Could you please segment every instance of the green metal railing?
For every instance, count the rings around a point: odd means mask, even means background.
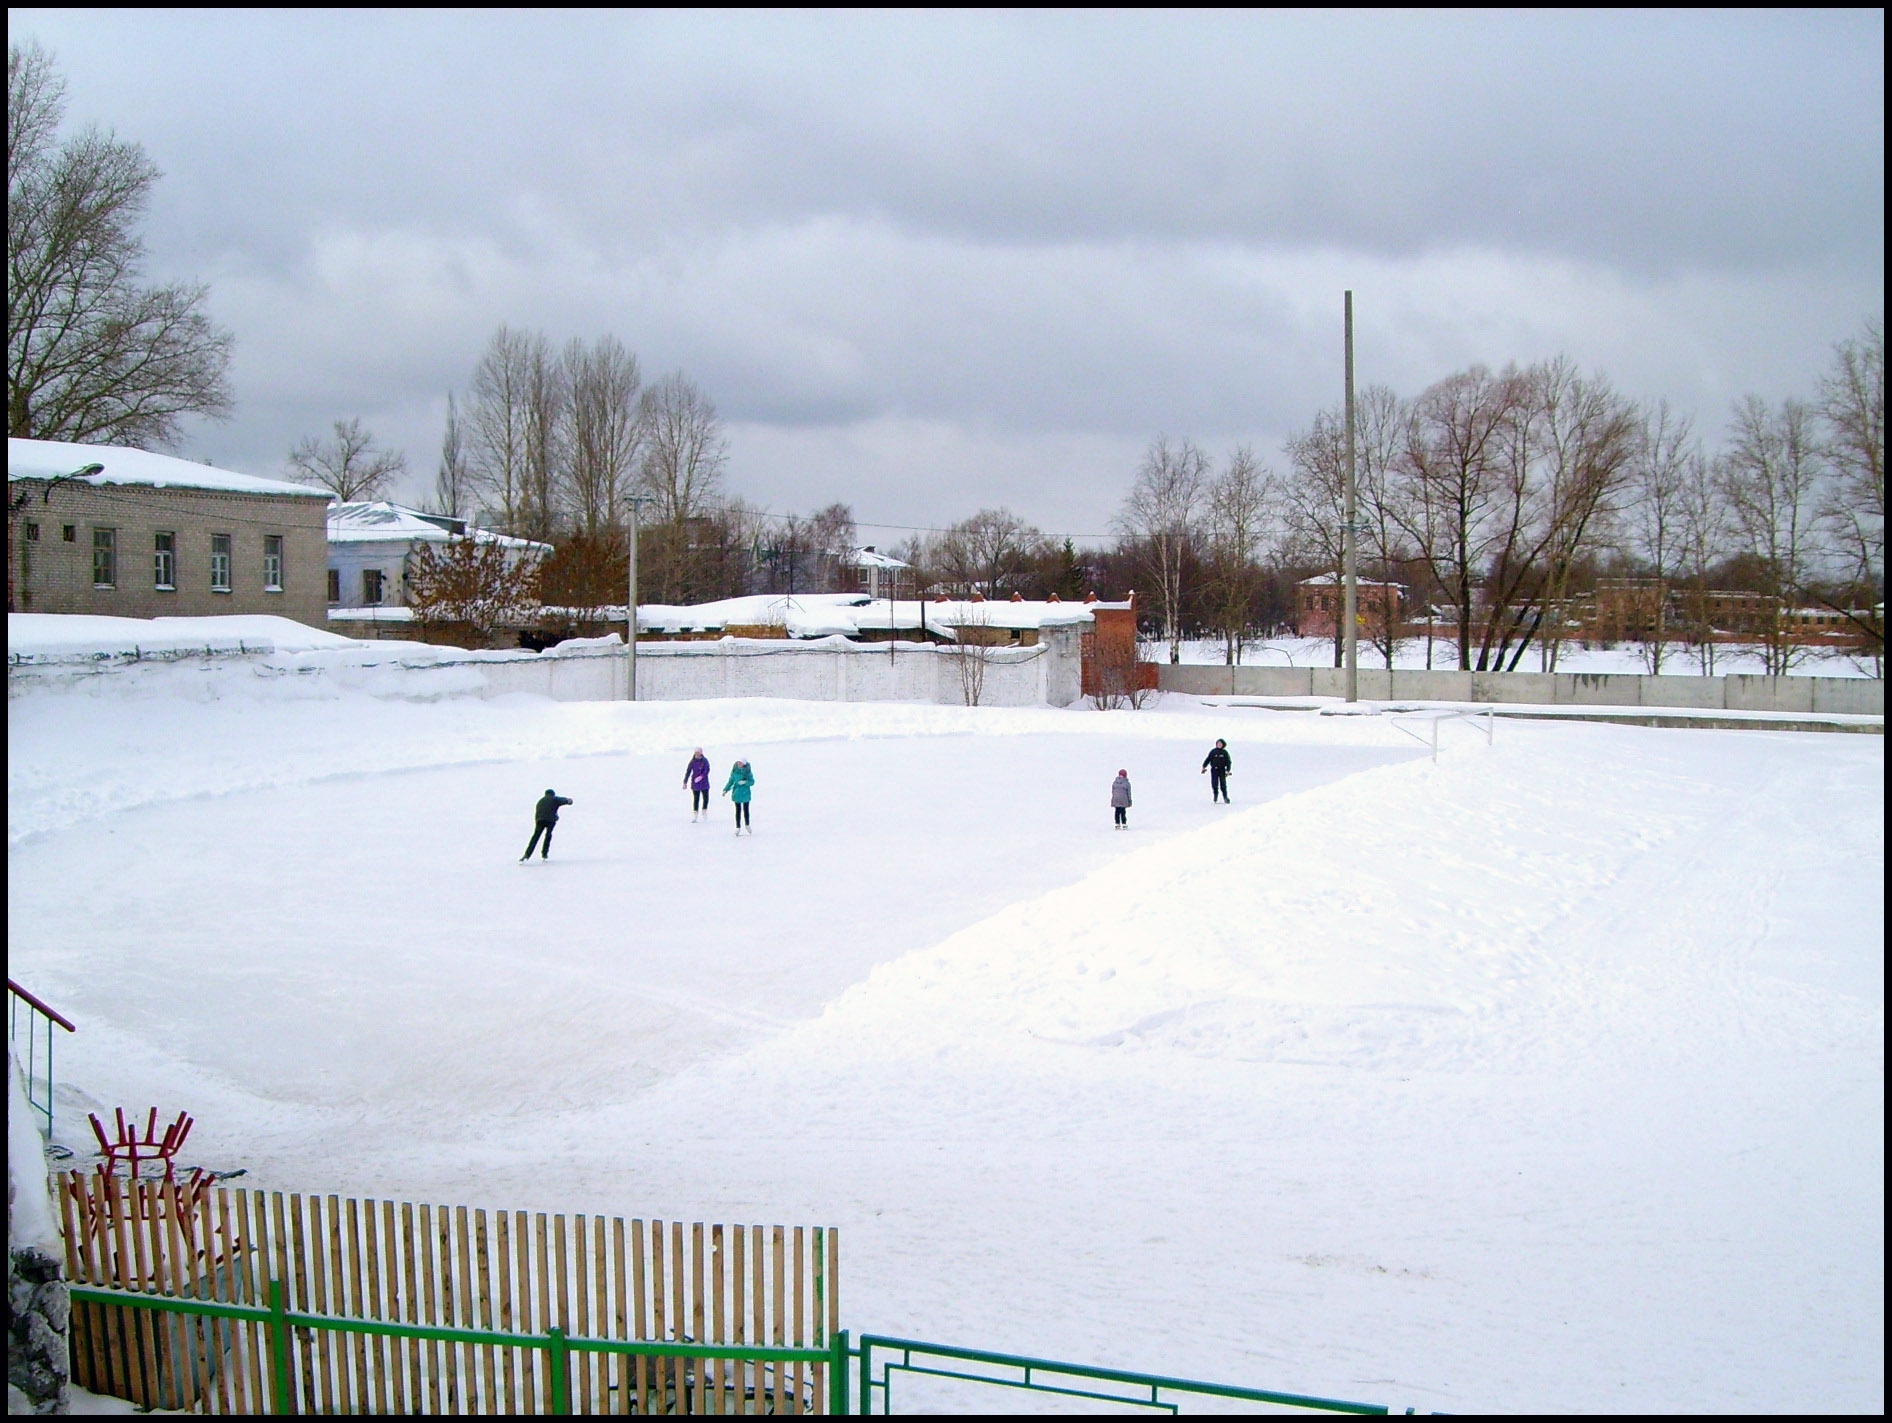
[[[860,1361],[859,1397],[862,1413],[875,1413],[875,1391],[879,1391],[880,1413],[892,1413],[891,1377],[896,1372],[1126,1405],[1173,1413],[1181,1411],[1175,1395],[1217,1398],[1345,1414],[1386,1415],[1387,1406],[1181,1379],[863,1334],[857,1354]],[[1016,1371],[1016,1376],[996,1376],[989,1372],[972,1372],[969,1366]],[[874,1374],[876,1349],[884,1353],[879,1379]],[[1098,1384],[1119,1385],[1118,1391],[1103,1391]]]
[[[828,1364],[829,1372],[828,1404],[830,1413],[847,1414],[850,1349],[846,1331],[838,1331],[829,1345],[807,1348],[700,1344],[682,1340],[634,1341],[571,1337],[555,1326],[540,1335],[438,1327],[288,1311],[282,1281],[271,1280],[268,1285],[269,1306],[264,1308],[80,1285],[70,1287],[71,1302],[134,1308],[256,1323],[265,1326],[269,1355],[270,1413],[291,1414],[290,1330],[309,1329],[471,1345],[487,1345],[537,1350],[547,1354],[553,1414],[570,1414],[570,1355],[582,1353],[784,1364]]]

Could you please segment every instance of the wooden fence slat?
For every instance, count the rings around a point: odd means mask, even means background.
[[[473,1267],[467,1247],[467,1207],[457,1204],[452,1213],[452,1247],[456,1264],[460,1267],[454,1288],[454,1297],[447,1305],[447,1326],[462,1328],[473,1325]],[[477,1414],[479,1407],[476,1378],[480,1371],[474,1344],[448,1344],[447,1354],[456,1357],[453,1376],[461,1403],[455,1414]],[[447,1266],[447,1206],[441,1207],[441,1274],[453,1277]]]
[[[702,1222],[694,1222],[691,1227],[691,1249],[690,1304],[691,1338],[700,1344],[706,1340],[705,1315],[705,1230]],[[709,1362],[698,1358],[696,1362],[696,1411],[704,1411],[707,1406],[704,1398]]]
[[[730,1228],[732,1250],[731,1269],[731,1314],[733,1325],[733,1342],[740,1347],[747,1338],[745,1306],[746,1296],[745,1259],[746,1255],[747,1227],[736,1225]],[[735,1369],[735,1411],[748,1413],[748,1379],[754,1372],[749,1364],[738,1362]]]
[[[785,1279],[785,1232],[783,1226],[777,1225],[771,1228],[772,1300],[772,1320],[773,1328],[771,1343],[779,1347],[786,1343]],[[778,1362],[774,1369],[774,1411],[779,1414],[785,1411],[785,1369]]]
[[[403,1288],[402,1313],[406,1323],[421,1323],[419,1263],[415,1240],[415,1206],[404,1202],[400,1208],[400,1232],[397,1246],[401,1270],[400,1278]],[[424,1409],[425,1390],[420,1340],[409,1339],[405,1352],[405,1368],[402,1374],[402,1412],[411,1413]]]
[[[753,1327],[752,1342],[760,1347],[770,1342],[766,1324],[766,1253],[763,1227],[756,1225],[751,1227],[752,1239],[752,1297]],[[755,1411],[761,1413],[769,1411],[766,1396],[769,1369],[758,1361],[754,1368],[754,1385]]]
[[[496,1212],[494,1245],[496,1258],[497,1326],[501,1332],[516,1332],[513,1302],[511,1211],[501,1210]],[[505,1413],[524,1412],[524,1402],[516,1391],[518,1381],[516,1350],[503,1351],[501,1373],[503,1389],[497,1411]]]
[[[677,1340],[688,1339],[688,1318],[685,1285],[687,1263],[684,1248],[683,1225],[682,1221],[672,1221],[670,1225],[669,1255],[672,1329]],[[672,1373],[676,1399],[676,1411],[683,1413],[688,1409],[687,1362],[681,1354],[672,1356]]]
[[[527,1212],[519,1211],[515,1218],[515,1236],[518,1265],[518,1328],[521,1333],[541,1332],[532,1307],[531,1280],[531,1232]],[[536,1350],[527,1350],[521,1356],[522,1385],[521,1406],[524,1412],[533,1413],[540,1412],[537,1371],[539,1356]]]
[[[129,1258],[132,1267],[130,1277],[124,1277],[127,1258],[121,1249],[118,1266],[121,1283],[140,1292],[148,1291],[149,1281],[146,1263],[146,1221],[141,1210],[144,1182],[127,1182],[124,1196],[123,1227],[130,1237],[132,1252]],[[160,1341],[155,1327],[156,1317],[148,1312],[141,1312],[144,1317],[134,1322],[134,1329],[139,1339],[144,1371],[136,1401],[148,1408],[162,1407],[161,1388]]]
[[[312,1192],[306,1199],[308,1242],[306,1251],[312,1303],[317,1314],[330,1313],[328,1282],[323,1250],[326,1234],[321,1196]],[[337,1336],[329,1331],[309,1330],[308,1341],[315,1361],[318,1384],[313,1412],[336,1412],[332,1355]],[[302,1242],[298,1240],[298,1249],[302,1253]]]
[[[806,1338],[804,1330],[804,1306],[805,1292],[803,1284],[806,1277],[804,1248],[805,1228],[797,1225],[793,1230],[793,1268],[792,1285],[793,1345],[798,1348],[804,1345]],[[798,1361],[792,1367],[792,1412],[803,1412],[803,1399],[804,1365]]]
[[[727,1327],[725,1273],[727,1265],[724,1225],[714,1223],[710,1228],[711,1341],[720,1344],[727,1343]],[[721,1361],[714,1365],[714,1380],[712,1410],[720,1415],[727,1411],[727,1365]]]
[[[477,1327],[489,1331],[495,1330],[493,1304],[493,1261],[487,1211],[479,1207],[474,1214],[473,1223],[477,1293]],[[479,1350],[482,1360],[483,1412],[510,1412],[509,1406],[501,1401],[498,1394],[496,1367],[499,1354],[511,1351],[490,1347]]]
[[[567,1293],[575,1294],[572,1333],[578,1337],[588,1337],[590,1316],[588,1256],[588,1216],[579,1213],[572,1219],[572,1271],[564,1280]],[[588,1356],[580,1354],[572,1356],[571,1387],[574,1410],[589,1414],[594,1412]]]
[[[379,1320],[385,1319],[381,1263],[379,1217],[374,1199],[368,1199],[362,1214],[362,1245],[367,1318]],[[384,1415],[392,1410],[386,1337],[371,1334],[364,1339],[364,1349],[372,1391],[372,1409]]]
[[[632,1256],[631,1264],[635,1338],[642,1341],[652,1338],[647,1325],[646,1305],[647,1291],[645,1221],[633,1219],[631,1236]],[[649,1395],[649,1361],[642,1354],[633,1361],[638,1412],[654,1412]]]
[[[252,1305],[267,1304],[266,1295],[259,1294],[258,1267],[266,1258],[262,1253],[267,1241],[267,1231],[257,1225],[258,1205],[246,1188],[239,1188],[234,1195],[235,1214],[241,1237],[236,1246],[237,1277],[241,1282],[239,1292]],[[265,1371],[265,1343],[261,1326],[245,1326],[248,1366],[248,1384],[247,1411],[258,1413],[265,1411],[270,1395],[268,1376]]]
[[[547,1214],[540,1212],[534,1215],[536,1283],[537,1287],[535,1332],[544,1333],[556,1320],[551,1312],[550,1278],[551,1272]],[[549,1413],[552,1409],[550,1369],[548,1365],[542,1385],[538,1411]]]
[[[200,1299],[201,1278],[198,1259],[196,1209],[187,1210],[188,1198],[173,1179],[165,1184],[161,1196],[170,1228],[167,1246],[171,1253],[173,1290],[181,1296]],[[187,1408],[205,1404],[211,1387],[209,1368],[216,1335],[215,1322],[201,1317],[179,1315],[179,1332],[185,1352],[179,1371],[180,1395]]]
[[[237,1268],[238,1245],[231,1228],[231,1203],[228,1188],[218,1187],[212,1194],[212,1203],[205,1208],[214,1210],[217,1241],[212,1254],[217,1296],[232,1303],[243,1303]],[[229,1346],[220,1361],[220,1369],[227,1381],[227,1389],[220,1394],[220,1403],[227,1403],[226,1412],[242,1415],[251,1412],[244,1363],[246,1322],[230,1321],[228,1328]]]
[[[624,1219],[615,1216],[612,1220],[612,1263],[614,1290],[611,1338],[622,1340],[628,1337],[628,1319],[626,1295],[627,1281]],[[612,1376],[615,1383],[617,1411],[628,1413],[631,1409],[631,1381],[625,1355],[612,1355]]]

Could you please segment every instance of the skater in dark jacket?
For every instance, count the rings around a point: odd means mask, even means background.
[[[737,760],[733,765],[723,790],[724,794],[731,796],[735,807],[736,834],[740,835],[746,826],[753,835],[753,827],[749,824],[751,799],[755,778],[747,760]]]
[[[554,790],[548,788],[537,803],[535,814],[535,829],[521,862],[529,859],[543,836],[542,860],[549,858],[549,851],[560,808],[573,803],[572,799],[558,796]]]
[[[1202,770],[1211,776],[1212,804],[1218,799],[1223,803],[1229,803],[1227,782],[1232,766],[1232,759],[1227,749],[1225,740],[1218,739],[1203,763]]]
[[[706,813],[709,801],[711,769],[703,750],[698,747],[685,770],[684,787],[692,792],[693,822]]]
[[[1127,810],[1132,804],[1131,786],[1126,770],[1120,769],[1112,785],[1111,792],[1111,804],[1113,808],[1115,829],[1127,829]]]

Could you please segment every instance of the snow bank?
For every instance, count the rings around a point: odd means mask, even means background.
[[[29,1104],[18,1059],[9,1051],[8,1159],[9,1163],[9,1245],[14,1248],[37,1248],[56,1255],[63,1254],[62,1238],[53,1209],[45,1155],[45,1143],[39,1129],[40,1116]]]
[[[125,659],[304,651],[354,646],[354,640],[283,617],[267,615],[236,615],[205,617],[162,617],[148,620],[97,615],[9,613],[7,623],[8,664],[70,660]]]

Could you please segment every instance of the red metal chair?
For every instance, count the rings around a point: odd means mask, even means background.
[[[104,1159],[101,1169],[102,1174],[113,1175],[120,1164],[129,1165],[129,1179],[138,1180],[140,1161],[163,1162],[163,1181],[174,1181],[175,1158],[189,1134],[193,1120],[186,1112],[180,1111],[175,1122],[166,1124],[160,1137],[157,1126],[157,1108],[151,1107],[142,1137],[135,1124],[127,1121],[123,1107],[116,1109],[116,1140],[109,1140],[97,1114],[88,1114]]]

